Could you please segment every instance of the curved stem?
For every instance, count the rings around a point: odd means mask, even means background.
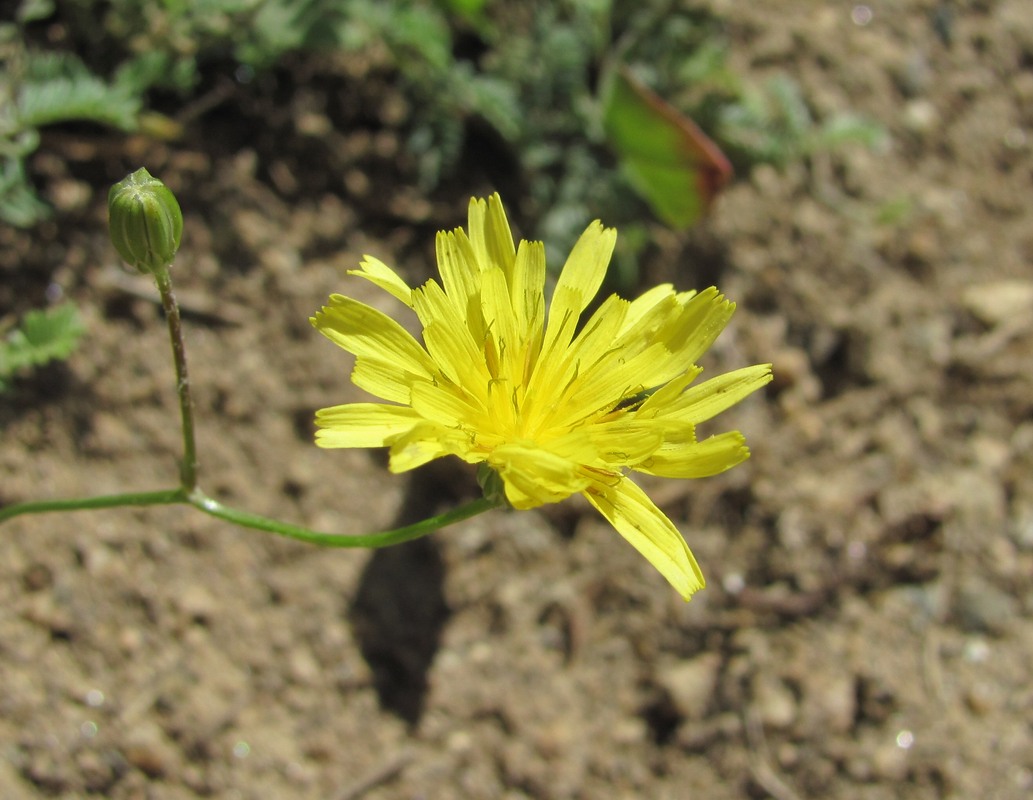
[[[378,548],[413,540],[496,507],[492,501],[482,498],[444,513],[407,526],[370,534],[353,535],[321,532],[225,506],[197,489],[189,493],[182,488],[138,493],[130,493],[84,498],[32,501],[14,504],[0,508],[0,523],[23,514],[103,509],[116,507],[183,504],[190,505],[206,513],[244,527],[266,531],[312,544],[329,547],[352,548]]]
[[[206,495],[198,486],[197,474],[198,470],[192,402],[180,313],[173,291],[169,269],[155,273],[155,278],[167,320],[175,367],[183,437],[183,459],[180,466],[181,487],[174,489],[67,499],[43,500],[16,503],[0,508],[0,523],[23,514],[102,509],[123,506],[138,506],[184,504],[190,505],[208,514],[244,527],[261,530],[313,544],[329,547],[360,548],[377,548],[413,540],[496,507],[496,502],[483,498],[408,526],[372,534],[350,535],[321,532],[226,506]]]
[[[378,548],[401,543],[422,537],[443,527],[459,522],[496,507],[494,503],[484,497],[444,513],[407,526],[371,534],[352,535],[320,532],[229,507],[222,504],[199,491],[194,491],[187,500],[190,504],[207,513],[242,526],[265,531],[312,544],[328,547],[359,548]]]

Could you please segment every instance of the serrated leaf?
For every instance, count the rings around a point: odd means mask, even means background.
[[[30,53],[27,57],[22,80],[18,88],[15,111],[18,126],[24,129],[71,120],[87,120],[127,130],[134,129],[141,103],[140,98],[122,86],[108,84],[88,70],[79,59],[69,54],[47,53]]]
[[[612,69],[604,82],[601,97],[604,130],[611,145],[620,158],[623,169],[634,187],[650,205],[659,218],[671,226],[682,228],[691,226],[707,212],[717,194],[732,176],[731,165],[717,146],[694,123],[633,77],[625,66]]]
[[[479,114],[495,128],[501,136],[509,141],[515,141],[521,133],[521,110],[515,88],[511,83],[494,77],[465,72],[458,69],[452,69],[452,79],[464,96],[467,111]]]
[[[25,316],[20,327],[10,333],[4,341],[0,342],[0,381],[27,367],[40,366],[52,360],[63,360],[73,352],[84,329],[78,310],[72,303],[65,303],[52,308],[29,311]]]
[[[26,228],[47,217],[51,209],[37,197],[30,186],[21,161],[15,160],[7,160],[0,167],[0,220],[16,227]]]

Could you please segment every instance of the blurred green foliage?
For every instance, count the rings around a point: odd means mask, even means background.
[[[798,85],[785,75],[772,77],[762,88],[745,88],[738,98],[720,111],[717,131],[726,148],[738,161],[746,163],[770,163],[780,167],[823,151],[830,151],[852,142],[876,148],[885,138],[885,130],[875,122],[851,113],[843,113],[819,122],[815,120],[802,95]]]
[[[31,189],[24,162],[39,146],[39,128],[51,124],[73,121],[86,121],[130,130],[134,128],[142,99],[125,72],[120,72],[110,81],[105,81],[93,73],[76,54],[62,51],[44,51],[28,49],[22,36],[21,25],[33,21],[33,15],[50,13],[47,4],[37,1],[24,3],[15,23],[0,24],[0,180],[0,220],[26,228],[46,215],[47,208]]]
[[[17,374],[31,368],[41,366],[53,360],[64,360],[75,350],[83,331],[82,321],[75,305],[66,302],[48,309],[34,310],[26,313],[20,325],[0,339],[0,391],[8,390],[11,381]]]
[[[687,229],[707,213],[714,198],[731,177],[732,168],[726,157],[696,125],[644,85],[627,68],[611,69],[600,92],[603,123],[607,139],[619,158],[623,172],[637,192],[647,201],[659,219],[673,227]]]
[[[31,78],[38,53],[27,48],[12,57],[1,89],[21,108],[37,106],[34,114],[3,115],[0,142],[4,157],[0,196],[20,194],[21,214],[9,212],[5,218],[24,225],[37,212],[26,199],[24,159],[36,143],[33,132],[43,123],[82,118],[131,130],[149,90],[174,91],[186,101],[201,81],[206,65],[236,63],[238,77],[286,67],[313,53],[375,53],[392,66],[411,110],[402,130],[421,188],[427,191],[456,170],[474,140],[491,146],[478,150],[481,165],[500,154],[498,170],[514,166],[523,192],[522,215],[538,222],[532,232],[554,252],[564,250],[591,219],[601,217],[620,226],[628,256],[649,239],[644,230],[649,194],[631,184],[602,124],[599,89],[614,70],[626,66],[645,85],[693,120],[726,152],[741,174],[760,162],[781,166],[855,141],[870,146],[883,135],[879,126],[849,114],[817,120],[798,85],[784,74],[761,86],[749,85],[729,67],[729,42],[720,18],[683,0],[294,0],[62,0],[59,15],[68,35],[65,45],[84,60],[63,52],[64,85],[58,86],[57,70],[42,81]],[[20,21],[3,27],[11,48],[13,29],[57,13],[49,0],[22,0]]]

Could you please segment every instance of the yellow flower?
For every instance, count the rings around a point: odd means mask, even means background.
[[[695,363],[728,322],[735,307],[715,290],[677,293],[669,284],[653,288],[631,302],[612,294],[581,326],[579,320],[603,282],[617,232],[594,221],[576,243],[560,275],[548,308],[545,296],[546,270],[543,243],[522,241],[516,248],[499,196],[470,202],[468,231],[440,232],[435,247],[441,277],[413,290],[389,266],[367,255],[356,273],[410,306],[423,326],[422,346],[394,319],[354,299],[335,294],[310,321],[325,336],[356,356],[352,382],[389,403],[354,403],[322,409],[317,414],[316,443],[323,447],[390,447],[390,470],[401,473],[447,454],[492,469],[501,481],[509,504],[525,510],[581,493],[687,599],[705,584],[702,573],[678,529],[625,473],[629,470],[671,478],[696,478],[718,474],[750,456],[743,436],[735,430],[697,441],[695,428],[770,381],[770,364],[748,367],[693,385],[701,370]]]

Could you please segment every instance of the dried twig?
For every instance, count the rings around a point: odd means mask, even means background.
[[[927,690],[935,701],[943,701],[943,676],[940,659],[940,636],[936,628],[930,627],[923,644],[922,661],[924,682]]]
[[[759,714],[754,707],[750,706],[743,713],[747,742],[750,749],[750,772],[757,784],[775,800],[801,800],[801,796],[779,776],[771,765],[766,741],[763,730],[763,724]]]
[[[389,782],[398,776],[413,759],[413,754],[404,752],[377,768],[337,795],[333,800],[358,800],[370,791],[385,783]]]

